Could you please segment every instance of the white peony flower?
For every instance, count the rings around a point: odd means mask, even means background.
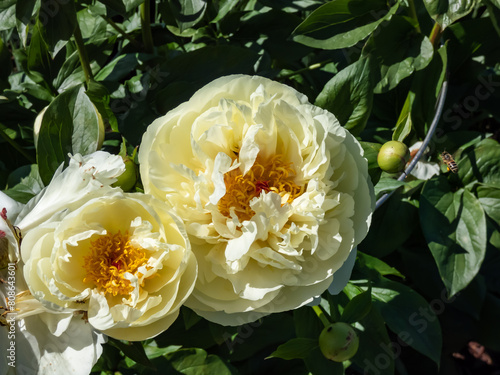
[[[297,308],[310,302],[337,281],[334,274],[344,263],[353,249],[367,234],[374,205],[374,195],[362,149],[353,136],[341,126],[332,114],[309,103],[306,97],[288,86],[257,76],[234,75],[217,79],[200,90],[190,99],[151,124],[143,138],[139,153],[140,168],[145,192],[170,203],[185,223],[199,266],[198,280],[194,292],[186,304],[200,315],[219,324],[236,325],[255,320],[267,314]]]
[[[48,310],[29,293],[23,274],[22,262],[18,261],[19,257],[19,248],[13,225],[22,206],[4,194],[0,192],[0,205],[2,212],[0,223],[0,240],[4,239],[2,251],[8,251],[9,263],[0,272],[0,277],[5,281],[0,288],[0,300],[4,301],[0,319],[3,331],[0,337],[0,351],[5,354],[0,357],[0,374],[24,374],[33,375],[52,374],[57,375],[76,374],[87,375],[102,353],[102,345],[105,341],[105,336],[96,331],[79,316],[71,312],[62,313]]]
[[[65,170],[59,168],[49,185],[25,205],[17,204],[3,194],[0,195],[0,209],[6,206],[8,219],[1,228],[8,238],[10,259],[17,258],[16,283],[16,301],[17,365],[24,364],[27,374],[88,374],[102,352],[101,344],[106,340],[102,333],[121,339],[140,340],[154,336],[167,328],[177,317],[180,306],[192,290],[196,279],[196,260],[190,249],[182,222],[170,214],[166,205],[145,194],[127,194],[111,186],[125,169],[122,157],[102,152],[97,152],[87,156],[75,155]],[[14,232],[22,233],[23,237],[19,247]],[[0,341],[1,350],[10,343],[3,337]],[[8,292],[4,284],[0,292],[4,297]]]
[[[50,310],[69,309],[81,312],[91,326],[109,336],[130,341],[142,340],[155,336],[168,328],[178,316],[180,306],[190,294],[196,279],[196,260],[189,247],[187,237],[181,228],[182,223],[170,215],[165,204],[145,194],[126,194],[118,191],[88,201],[80,207],[29,231],[23,238],[21,250],[26,280],[32,295]]]

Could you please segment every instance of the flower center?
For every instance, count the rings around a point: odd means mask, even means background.
[[[94,241],[90,242],[90,254],[84,257],[84,265],[87,275],[83,281],[86,283],[93,283],[99,290],[114,295],[128,295],[132,292],[134,288],[129,280],[125,278],[125,273],[135,274],[138,268],[147,262],[146,249],[135,247],[131,245],[128,231],[123,234],[119,233],[102,235]]]
[[[236,214],[241,221],[250,219],[255,213],[250,207],[250,201],[255,197],[259,196],[263,192],[274,192],[278,194],[282,197],[282,206],[286,203],[290,203],[304,191],[304,186],[299,186],[293,181],[296,174],[290,163],[283,162],[282,155],[276,155],[262,164],[257,158],[254,164],[244,176],[239,169],[235,169],[228,172],[224,175],[224,180],[226,188],[226,193],[220,200],[218,204],[219,211],[225,216],[230,217],[230,209],[234,208]]]

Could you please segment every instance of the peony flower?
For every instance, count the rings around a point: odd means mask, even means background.
[[[120,339],[135,341],[153,337],[167,329],[177,317],[181,305],[193,289],[196,278],[196,261],[178,221],[168,213],[167,205],[143,194],[126,194],[119,191],[89,201],[77,209],[30,231],[24,236],[21,249],[26,280],[34,297],[51,309],[71,309],[80,311],[91,326],[109,336]]]
[[[15,311],[17,338],[17,365],[23,363],[33,374],[88,374],[102,352],[101,344],[106,340],[104,334],[120,339],[140,340],[154,336],[166,329],[177,317],[181,305],[194,287],[197,266],[181,221],[169,213],[168,205],[144,194],[126,194],[120,189],[112,186],[125,169],[122,157],[104,152],[97,152],[86,156],[76,155],[71,158],[67,168],[57,170],[50,184],[25,205],[17,204],[3,194],[0,195],[0,207],[7,207],[3,230],[8,239],[9,259],[17,258]],[[1,338],[0,348],[8,347],[9,341]],[[15,233],[22,233],[22,241],[17,241]],[[8,291],[1,287],[0,293],[4,297]]]
[[[295,309],[312,301],[336,281],[335,273],[344,263],[354,248],[367,234],[374,205],[374,195],[362,149],[354,137],[342,127],[332,114],[309,103],[306,97],[288,86],[260,77],[236,75],[217,79],[196,92],[192,98],[152,123],[144,135],[139,153],[140,169],[145,192],[169,203],[184,221],[199,265],[197,285],[186,305],[202,316],[218,324],[237,325],[252,321],[270,313]],[[346,281],[342,276],[342,289]]]
[[[85,375],[91,372],[93,366],[102,353],[102,344],[106,341],[105,336],[96,331],[88,324],[72,311],[66,312],[51,311],[47,309],[29,293],[24,277],[22,263],[19,259],[19,252],[18,241],[11,220],[15,222],[22,205],[14,201],[0,191],[0,207],[3,207],[0,222],[0,240],[5,240],[3,249],[8,253],[9,264],[0,271],[0,277],[5,281],[0,288],[0,299],[5,302],[2,307],[4,311],[0,317],[2,327],[4,331],[0,337],[0,350],[5,354],[0,357],[1,374],[13,373],[34,374],[80,374]]]

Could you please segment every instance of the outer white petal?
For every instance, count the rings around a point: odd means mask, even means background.
[[[80,316],[75,316],[71,313],[64,315],[57,315],[46,313],[28,317],[17,322],[15,353],[15,373],[30,375],[88,375],[102,353],[102,345],[105,341],[105,337],[93,330],[89,324],[82,320]],[[67,320],[65,332],[55,332],[59,335],[52,334],[44,320]],[[0,341],[0,349],[2,353],[0,357],[0,367],[3,371],[11,368],[4,362],[9,361],[4,354],[8,352],[10,342],[3,337]]]
[[[19,213],[22,209],[24,205],[16,201],[8,196],[4,193],[0,191],[0,212],[4,207],[7,211],[7,215],[10,221],[14,223]]]
[[[126,169],[121,157],[100,150],[92,154],[84,156],[77,154],[71,159],[68,167],[62,171],[62,164],[54,175],[49,185],[39,194],[28,202],[20,213],[16,223],[22,231],[28,230],[48,221],[54,214],[64,214],[65,211],[73,209],[95,196],[103,195],[107,191],[113,190],[110,185],[115,182],[117,177]]]
[[[349,255],[349,256],[342,266],[334,273],[333,280],[331,284],[328,289],[329,293],[333,295],[339,294],[344,288],[347,284],[349,280],[356,260],[357,248],[354,248]]]

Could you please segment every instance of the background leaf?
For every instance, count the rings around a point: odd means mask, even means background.
[[[60,164],[67,161],[68,153],[79,153],[83,155],[96,151],[99,137],[99,123],[96,109],[86,94],[83,86],[77,86],[59,95],[48,107],[43,116],[39,134],[37,149],[37,160],[41,178],[44,184],[48,184],[53,174]]]
[[[390,21],[382,24],[379,32],[372,35],[366,44],[363,50],[363,55],[367,56],[371,55],[376,58],[380,69],[380,80],[374,88],[375,93],[385,92],[394,88],[398,85],[400,81],[409,76],[415,71],[421,70],[427,66],[431,60],[433,55],[434,49],[432,44],[427,37],[417,32],[415,26],[412,21],[405,17],[399,16],[393,16]]]
[[[355,135],[359,135],[364,128],[371,110],[373,99],[373,67],[371,58],[366,58],[360,60],[344,69],[334,76],[325,86],[317,98],[315,104],[332,112],[343,126]]]
[[[311,47],[330,49],[338,49],[352,46],[369,36],[379,25],[383,21],[390,18],[397,10],[398,4],[387,10],[386,2],[379,0],[366,0],[362,1],[350,0],[335,0],[321,6],[312,13],[295,29],[292,35],[295,41]]]
[[[424,235],[435,260],[442,278],[450,296],[454,295],[470,283],[478,272],[483,261],[486,249],[486,224],[484,212],[479,202],[472,193],[467,190],[460,190],[453,193],[444,175],[438,178],[429,180],[424,186],[420,203],[420,221]]]
[[[318,346],[318,340],[307,338],[294,338],[279,346],[275,352],[271,353],[270,357],[275,357],[285,359],[285,360],[297,358],[305,358],[309,353],[312,350]]]
[[[454,22],[465,16],[471,12],[476,4],[476,0],[424,0],[424,4],[430,16],[444,28],[445,28]]]

